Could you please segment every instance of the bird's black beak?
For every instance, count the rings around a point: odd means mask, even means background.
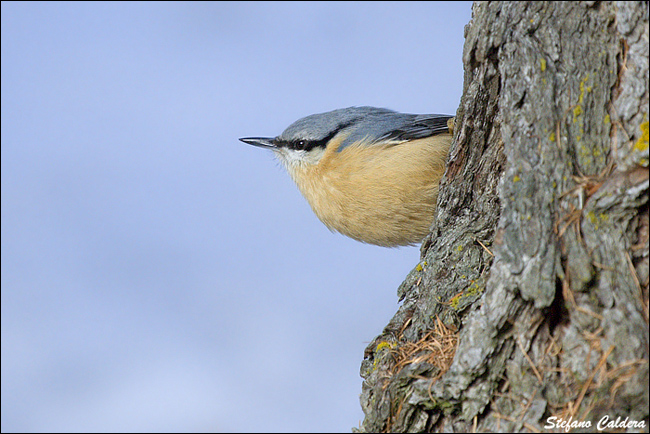
[[[277,146],[274,142],[274,138],[240,138],[239,140],[243,142],[254,146],[266,148],[276,148]]]

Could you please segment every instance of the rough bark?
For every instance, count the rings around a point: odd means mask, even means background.
[[[472,21],[466,27],[463,59],[465,71],[464,91],[456,117],[455,138],[442,184],[436,221],[422,247],[422,260],[397,290],[403,304],[381,334],[367,348],[361,370],[364,380],[361,401],[366,416],[359,431],[541,431],[552,415],[567,421],[590,421],[592,431],[603,416],[643,422],[648,430],[648,381],[648,2],[482,2],[474,4]],[[450,366],[439,366],[444,354],[451,346]]]

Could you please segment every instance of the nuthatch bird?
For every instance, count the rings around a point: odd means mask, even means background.
[[[283,164],[318,217],[331,230],[336,231],[362,242],[391,247],[418,243],[427,235],[434,218],[439,181],[444,172],[446,159],[451,142],[452,116],[428,114],[420,115],[399,113],[388,109],[369,107],[351,107],[305,117],[295,122],[275,138],[240,138],[247,144],[271,149]]]

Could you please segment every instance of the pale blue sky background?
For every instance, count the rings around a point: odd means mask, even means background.
[[[306,115],[354,105],[373,105],[411,113],[455,113],[461,96],[463,28],[471,18],[471,2],[395,3],[22,3],[2,2],[1,177],[2,186],[1,271],[2,431],[348,431],[364,417],[357,399],[362,387],[359,371],[364,349],[398,309],[396,287],[419,260],[419,248],[388,249],[362,244],[326,230],[270,152],[238,142],[239,137],[277,135],[292,122]]]

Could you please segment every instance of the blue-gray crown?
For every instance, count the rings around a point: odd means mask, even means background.
[[[275,140],[278,146],[286,146],[298,149],[311,149],[317,146],[326,146],[328,141],[340,132],[344,132],[347,136],[339,149],[362,140],[367,143],[390,141],[398,142],[426,137],[448,131],[447,120],[453,116],[445,115],[419,115],[399,113],[388,109],[365,106],[362,107],[352,107],[311,115],[298,120],[285,129]]]

